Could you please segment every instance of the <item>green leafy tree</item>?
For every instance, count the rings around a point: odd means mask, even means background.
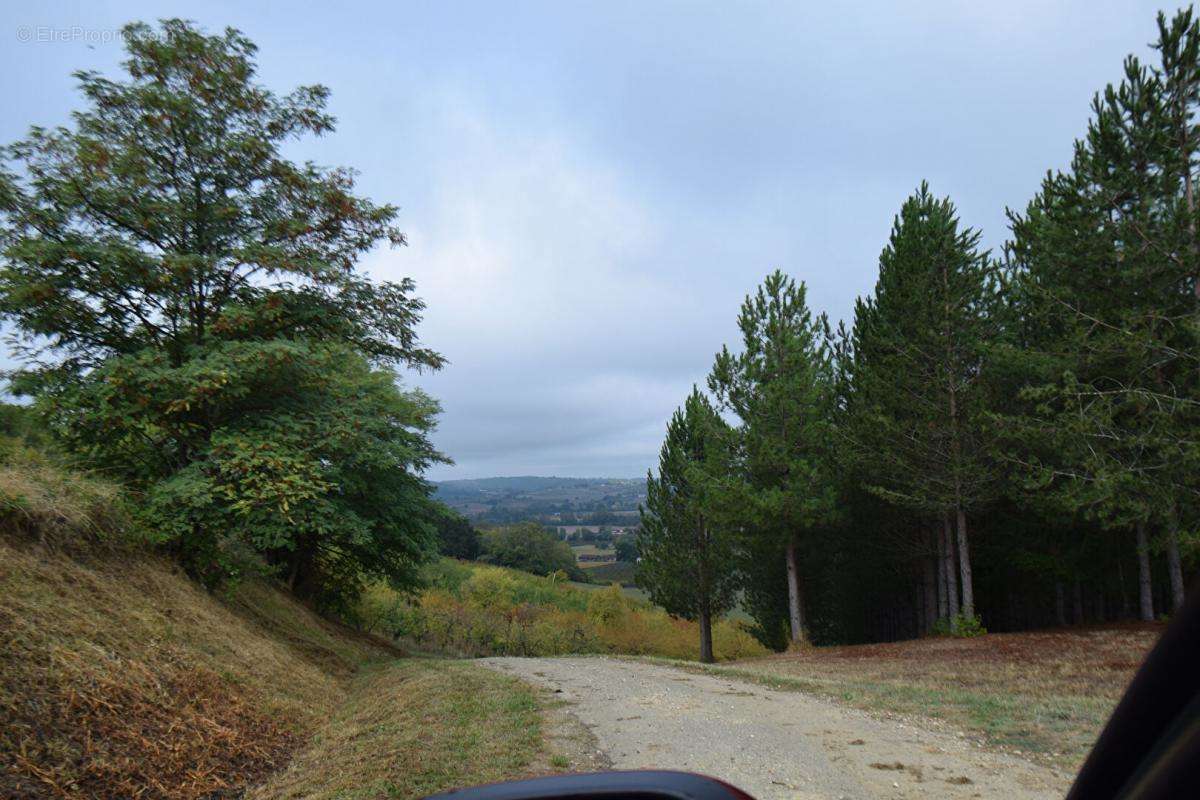
[[[638,555],[636,540],[635,536],[626,534],[617,538],[614,543],[614,548],[618,561],[633,563],[637,561]]]
[[[423,307],[408,283],[374,283],[354,268],[359,255],[381,242],[404,243],[392,224],[397,209],[356,197],[351,171],[290,162],[280,152],[289,139],[332,131],[325,87],[303,87],[281,98],[255,83],[255,45],[233,29],[211,36],[180,20],[166,20],[156,29],[140,23],[125,27],[125,79],[76,72],[87,106],[74,114],[72,127],[33,128],[27,138],[3,149],[10,167],[0,174],[0,309],[22,337],[26,367],[12,377],[16,391],[31,394],[53,430],[95,463],[119,475],[147,497],[142,512],[168,539],[190,571],[212,585],[240,570],[242,552],[258,553],[287,570],[294,585],[318,596],[352,594],[364,569],[404,583],[432,545],[430,489],[419,476],[427,464],[439,458],[426,439],[438,406],[421,393],[396,388],[394,367],[440,368],[442,357],[419,346],[414,329]]]
[[[738,320],[744,347],[736,356],[725,347],[717,357],[708,384],[724,408],[738,416],[743,464],[739,506],[746,510],[745,529],[776,543],[786,556],[791,640],[796,645],[806,640],[801,571],[796,554],[806,539],[820,535],[821,530],[837,518],[837,494],[831,461],[833,393],[827,322],[824,314],[814,319],[806,303],[806,288],[777,270],[743,303]]]
[[[870,489],[888,501],[939,520],[943,529],[941,546],[943,570],[957,544],[963,616],[974,617],[975,609],[967,514],[985,506],[998,492],[999,473],[992,459],[984,414],[989,410],[986,384],[981,380],[985,347],[995,334],[993,266],[986,252],[979,250],[979,232],[961,226],[950,199],[935,199],[925,183],[903,205],[879,262],[879,275],[873,297],[857,301],[853,331],[839,351],[843,398],[842,453]],[[945,572],[951,617],[958,613],[957,578],[953,567]]]
[[[576,563],[574,552],[569,545],[556,539],[552,533],[536,522],[525,522],[507,526],[484,530],[482,534],[482,554],[480,561],[521,570],[539,575],[549,575],[561,570],[565,572],[575,580],[587,580]]]
[[[646,505],[641,509],[641,527],[637,537],[637,584],[648,591],[652,601],[681,618],[700,621],[700,661],[713,662],[712,621],[733,606],[736,587],[735,533],[723,520],[719,508],[722,501],[721,481],[730,469],[730,430],[705,396],[694,388],[681,410],[677,410],[668,424],[666,440],[661,448],[658,477],[648,473]]]

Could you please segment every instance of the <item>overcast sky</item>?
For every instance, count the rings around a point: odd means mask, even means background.
[[[32,124],[60,124],[79,103],[70,71],[86,67],[113,73],[122,53],[112,33],[128,20],[182,15],[213,29],[236,26],[258,43],[261,80],[280,93],[310,82],[330,86],[338,131],[295,148],[296,157],[359,169],[362,194],[398,205],[410,247],[371,253],[363,267],[379,278],[413,277],[429,308],[420,334],[451,361],[441,374],[405,378],[439,398],[445,407],[435,443],[457,463],[433,472],[434,479],[500,475],[639,476],[655,462],[666,420],[694,383],[702,384],[716,350],[736,338],[735,318],[741,298],[776,266],[809,284],[811,304],[841,319],[874,283],[878,256],[900,203],[924,179],[956,201],[965,222],[982,229],[988,246],[999,247],[1007,234],[1004,207],[1023,208],[1047,169],[1063,167],[1087,122],[1091,94],[1119,76],[1126,53],[1149,54],[1156,4],[1139,2],[1044,2],[767,3],[381,2],[88,2],[7,2],[0,9],[0,141],[13,141]]]

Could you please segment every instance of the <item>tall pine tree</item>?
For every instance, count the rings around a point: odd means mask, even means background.
[[[806,639],[801,566],[796,555],[805,539],[816,536],[837,517],[837,490],[830,456],[833,391],[827,322],[824,315],[814,318],[806,303],[806,288],[777,270],[767,277],[756,293],[745,298],[738,320],[744,348],[737,355],[724,348],[716,358],[708,384],[723,406],[738,417],[744,468],[740,489],[748,530],[780,550],[786,558],[791,642],[796,646]]]
[[[676,411],[668,424],[666,440],[661,448],[658,477],[648,473],[646,505],[641,510],[641,526],[637,536],[637,583],[648,591],[652,600],[673,615],[700,622],[700,661],[713,662],[712,622],[732,606],[736,587],[734,537],[721,512],[722,480],[731,470],[731,431],[704,395],[694,388],[683,407]]]
[[[845,397],[844,451],[873,492],[887,500],[923,514],[942,527],[938,550],[951,618],[958,604],[958,580],[961,575],[961,613],[969,617],[975,614],[968,519],[971,512],[984,506],[995,495],[997,480],[981,418],[988,402],[981,377],[984,347],[993,329],[991,261],[979,247],[979,232],[961,226],[951,200],[934,198],[924,182],[902,207],[879,262],[879,277],[873,297],[858,301],[853,331],[839,354]],[[957,549],[957,570],[948,567]]]

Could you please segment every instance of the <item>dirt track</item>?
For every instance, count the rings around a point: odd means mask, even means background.
[[[669,768],[701,772],[727,780],[759,798],[997,798],[1008,800],[1063,797],[1069,781],[1049,770],[1017,758],[985,751],[957,736],[885,720],[797,692],[774,691],[761,686],[634,661],[590,658],[489,658],[478,662],[545,687],[570,704],[569,710],[596,736],[597,744],[614,768]]]

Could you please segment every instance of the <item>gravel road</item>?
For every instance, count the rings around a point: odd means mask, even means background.
[[[591,731],[607,762],[615,768],[664,768],[690,770],[716,776],[745,789],[760,800],[808,798],[995,798],[1017,800],[1063,797],[1069,782],[1065,777],[1021,759],[983,750],[961,737],[892,720],[883,720],[803,693],[774,690],[717,676],[689,673],[669,667],[618,659],[586,657],[582,658],[488,658],[478,662],[543,687],[568,703],[567,710]]]

